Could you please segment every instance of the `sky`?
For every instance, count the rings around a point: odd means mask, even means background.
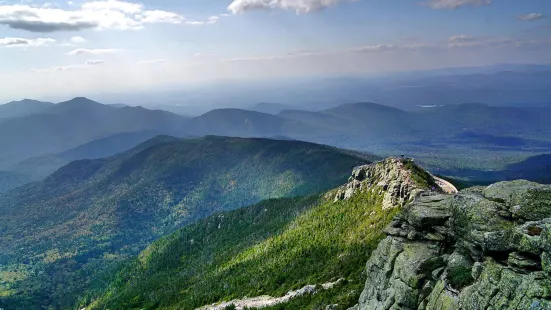
[[[355,74],[368,74],[459,66],[480,66],[498,63],[551,63],[551,1],[547,0],[143,0],[139,2],[114,0],[78,1],[0,0],[0,100],[28,98],[107,91],[157,90],[229,79],[242,81],[291,77],[310,77]]]

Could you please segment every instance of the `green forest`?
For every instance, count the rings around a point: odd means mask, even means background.
[[[395,214],[396,209],[382,211],[381,204],[382,196],[375,190],[356,195],[350,200],[334,202],[317,196],[302,198],[271,200],[240,210],[215,215],[181,230],[152,244],[118,274],[107,292],[97,300],[85,300],[82,306],[91,301],[90,309],[191,309],[216,302],[249,296],[269,295],[280,296],[309,284],[320,284],[341,279],[345,280],[331,290],[310,296],[304,296],[291,302],[297,309],[338,303],[343,310],[357,302],[364,280],[361,275],[365,262],[383,235],[382,230]]]
[[[0,305],[11,305],[9,309],[62,309],[72,306],[84,292],[90,292],[105,285],[102,281],[103,274],[110,274],[128,259],[134,257],[153,241],[182,227],[202,219],[214,213],[245,207],[266,199],[310,195],[325,191],[343,183],[354,166],[369,162],[376,157],[305,142],[213,137],[194,139],[177,139],[169,137],[156,137],[129,151],[109,158],[76,161],[60,169],[42,182],[32,183],[0,196],[0,257]]]

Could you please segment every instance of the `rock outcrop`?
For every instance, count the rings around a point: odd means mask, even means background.
[[[379,194],[383,195],[382,207],[385,209],[401,207],[414,199],[424,193],[435,192],[441,192],[442,190],[436,181],[434,177],[417,166],[409,159],[389,158],[382,161],[367,165],[356,167],[353,171],[348,183],[338,189],[334,197],[335,201],[348,199],[358,192],[370,190],[377,190]]]
[[[411,203],[406,205],[386,229],[387,236],[373,253],[366,266],[367,280],[358,305],[353,309],[362,310],[397,309],[551,309],[551,187],[525,181],[497,183],[487,187],[478,187],[464,190],[454,195],[419,196]],[[411,184],[402,184],[397,189],[407,188]],[[393,186],[400,183],[388,183]]]

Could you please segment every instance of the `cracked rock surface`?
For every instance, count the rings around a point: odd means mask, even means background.
[[[477,187],[464,190],[454,195],[440,195],[416,198],[412,203],[406,205],[385,230],[387,236],[372,254],[366,266],[367,280],[358,305],[353,308],[359,310],[398,309],[418,310],[427,309],[551,309],[551,186],[522,181],[496,183],[488,187]]]
[[[413,177],[414,173],[408,168],[414,165],[413,162],[396,158],[389,158],[382,161],[367,165],[356,167],[353,172],[347,184],[339,188],[334,198],[334,201],[350,199],[355,193],[376,188],[379,190],[379,194],[383,195],[382,208],[387,209],[401,207],[413,199],[429,189],[429,183],[434,182],[434,187],[441,190],[431,175],[427,175],[421,181],[426,183],[415,182]]]

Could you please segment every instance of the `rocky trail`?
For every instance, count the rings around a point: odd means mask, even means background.
[[[285,295],[281,297],[272,297],[267,295],[248,298],[239,299],[206,306],[196,309],[197,310],[222,310],[229,306],[234,305],[236,309],[240,310],[246,308],[262,308],[288,302],[290,299],[307,294],[312,294],[321,289],[326,290],[330,289],[344,280],[345,279],[340,279],[334,282],[329,282],[321,285],[321,288],[315,285],[308,285],[298,290],[290,291]]]
[[[447,181],[435,176],[433,176],[437,184],[442,190],[444,193],[449,194],[454,194],[458,193],[458,191],[456,187],[454,185]]]

